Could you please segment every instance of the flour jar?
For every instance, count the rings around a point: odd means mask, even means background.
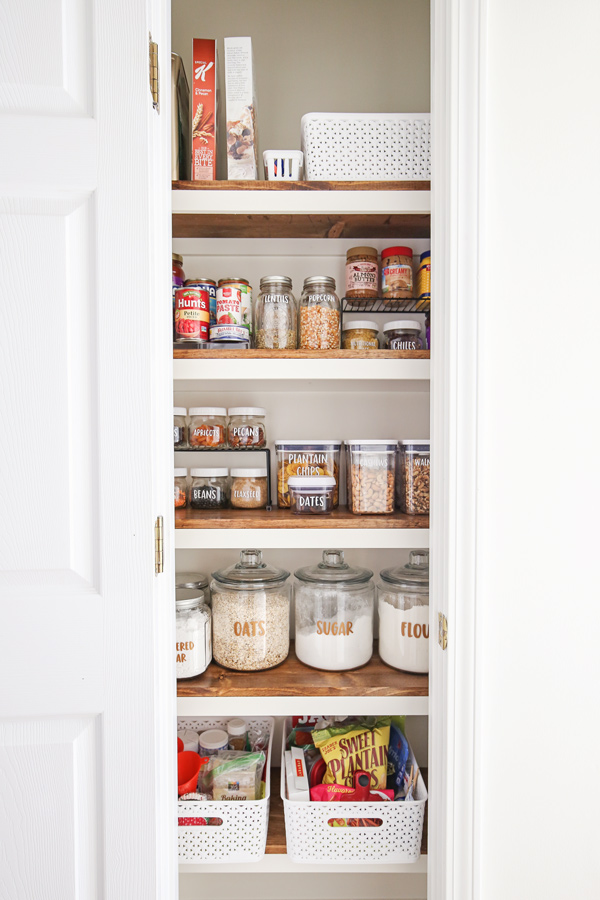
[[[378,585],[379,635],[379,652],[383,661],[394,668],[415,673],[428,673],[429,667],[429,550],[416,550],[410,552],[410,560],[407,565],[385,569],[380,574],[381,581]]]
[[[187,599],[176,599],[176,679],[191,678],[204,672],[212,659],[211,638],[211,618],[210,611],[204,604],[201,595]]]
[[[298,658],[307,665],[317,669],[337,671],[354,669],[365,665],[371,658],[373,650],[373,619],[375,591],[371,570],[350,566],[344,560],[344,553],[340,550],[324,550],[321,563],[301,568],[294,573],[297,580],[295,588],[295,645]]]

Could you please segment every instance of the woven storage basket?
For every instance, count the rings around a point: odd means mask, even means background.
[[[259,801],[203,802],[178,802],[178,856],[180,861],[189,863],[244,862],[258,861],[263,857],[266,845],[270,797],[270,774],[274,719],[264,717],[255,719],[246,719],[249,726],[257,724],[269,726],[270,733],[265,778],[265,799]],[[178,721],[178,730],[188,729],[198,732],[213,728],[222,728],[226,730],[227,718],[216,718],[204,719],[180,717]],[[208,818],[222,818],[221,826],[194,825],[181,824],[183,820]]]
[[[348,114],[310,113],[303,116],[301,122],[302,148],[304,152],[305,179],[312,180],[429,180],[431,175],[430,146],[430,114]]]

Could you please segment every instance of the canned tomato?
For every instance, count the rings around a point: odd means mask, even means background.
[[[217,326],[242,326],[252,333],[252,290],[247,280],[237,278],[219,280],[217,292],[216,311]]]
[[[207,291],[209,295],[210,326],[216,325],[216,298],[217,292],[216,283],[214,280],[207,278],[200,278],[196,279],[188,279],[185,283],[185,287],[192,287]]]
[[[192,340],[196,341],[208,340],[209,332],[209,296],[207,291],[199,288],[186,286],[175,291],[175,340],[179,342]]]

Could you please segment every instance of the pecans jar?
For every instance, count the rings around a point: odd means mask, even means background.
[[[397,447],[397,440],[367,440],[365,441],[347,441],[348,450],[347,461],[349,468],[348,486],[349,490],[348,505],[353,514],[392,514],[394,509],[395,474]]]
[[[264,421],[266,409],[256,407],[236,407],[228,409],[229,422],[227,428],[228,443],[230,448],[238,450],[249,449],[260,449],[266,446],[266,431]]]
[[[364,350],[379,349],[379,344],[378,336],[379,330],[375,322],[367,320],[356,320],[345,325],[342,332],[342,348],[350,350]]]
[[[185,508],[187,505],[187,468],[174,468],[174,504],[175,508]]]
[[[258,349],[295,349],[297,344],[297,310],[296,303],[292,290],[292,280],[287,276],[266,276],[260,279],[260,292],[255,304],[255,321],[254,326],[255,344]]]
[[[382,250],[381,291],[384,300],[393,300],[413,297],[413,254],[410,248],[402,246],[395,246]]]
[[[266,507],[268,499],[267,480],[267,470],[258,468],[240,468],[231,470],[231,504],[232,508],[251,509],[261,509]]]
[[[390,350],[419,350],[423,348],[423,343],[421,337],[421,327],[419,323],[415,321],[401,320],[386,323],[383,329]]]
[[[180,407],[173,407],[174,425],[174,448],[177,449],[187,448],[187,427],[186,423],[187,409]]]
[[[227,468],[191,468],[190,473],[192,479],[189,494],[189,501],[192,509],[223,509],[229,507],[229,473]]]
[[[409,515],[428,514],[430,503],[430,440],[401,440],[400,445],[396,486],[396,504],[401,511]]]
[[[314,350],[340,349],[340,301],[335,292],[336,286],[334,278],[327,276],[312,276],[305,279],[302,296],[300,301],[299,324],[299,341],[301,349]]]
[[[356,299],[366,299],[370,300],[378,298],[379,275],[378,254],[376,248],[360,246],[352,248],[347,251],[346,271],[346,297]]]
[[[226,416],[227,412],[225,408],[209,407],[190,408],[189,444],[190,448],[198,448],[225,449],[227,445],[226,424]]]

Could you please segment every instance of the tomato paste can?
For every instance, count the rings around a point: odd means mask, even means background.
[[[219,279],[217,292],[216,307],[216,326],[234,326],[246,328],[250,335],[252,331],[252,290],[247,280],[239,278]]]
[[[175,338],[176,342],[193,341],[207,341],[209,336],[209,296],[208,291],[195,287],[185,286],[175,290]]]
[[[205,278],[199,278],[197,279],[189,279],[185,282],[185,286],[198,288],[207,291],[209,295],[210,313],[210,326],[216,325],[216,304],[217,290],[216,283],[213,279]]]

